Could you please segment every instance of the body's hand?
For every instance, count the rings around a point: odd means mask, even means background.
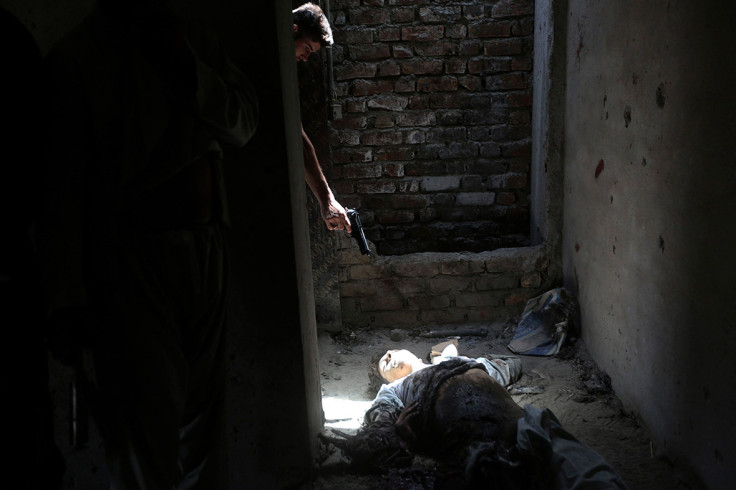
[[[347,213],[344,207],[333,198],[325,205],[321,205],[321,215],[328,228],[333,231],[342,230],[347,230],[350,234],[352,231]]]
[[[399,416],[395,424],[396,433],[408,444],[411,445],[417,441],[416,429],[412,426],[417,423],[419,419],[419,412],[421,411],[421,407],[419,403],[415,401],[403,410]]]

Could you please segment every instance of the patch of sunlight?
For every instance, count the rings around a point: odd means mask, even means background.
[[[335,397],[326,396],[322,398],[322,404],[325,417],[325,427],[329,427],[343,429],[357,429],[361,426],[365,412],[369,409],[372,401],[358,400],[352,400]]]

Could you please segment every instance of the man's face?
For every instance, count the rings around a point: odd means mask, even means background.
[[[300,36],[299,35],[298,27],[295,23],[293,26],[296,37],[295,40],[295,47],[296,61],[307,61],[312,53],[319,51],[321,47],[320,43],[312,40],[305,36]]]
[[[413,372],[413,364],[418,361],[417,357],[407,350],[390,350],[380,359],[378,368],[380,373],[388,382],[392,382],[397,379],[407,376]]]

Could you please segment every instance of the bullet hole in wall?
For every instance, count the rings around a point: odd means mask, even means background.
[[[604,169],[604,161],[605,160],[601,159],[596,167],[595,172],[595,178],[597,179]]]
[[[665,94],[664,87],[664,83],[660,83],[656,91],[656,101],[657,105],[659,108],[663,108],[665,104],[666,95]]]

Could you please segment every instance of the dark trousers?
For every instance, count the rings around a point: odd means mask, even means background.
[[[119,233],[119,265],[117,277],[97,290],[95,313],[100,322],[94,349],[95,367],[99,390],[96,412],[99,427],[105,441],[113,489],[165,489],[180,488],[227,489],[227,477],[224,403],[226,378],[225,315],[224,303],[227,279],[227,255],[221,227],[216,223],[185,230],[162,231],[140,230],[125,226]]]

